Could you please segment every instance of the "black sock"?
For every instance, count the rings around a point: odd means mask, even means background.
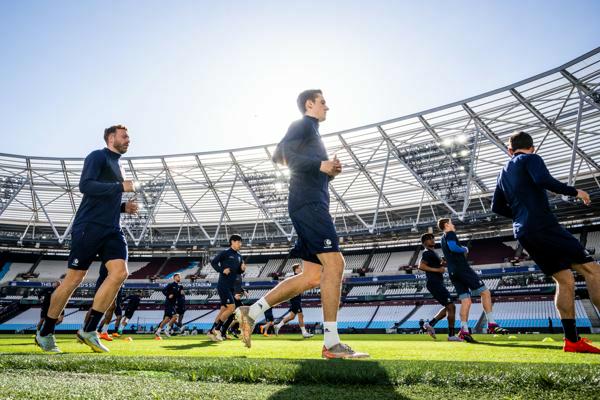
[[[226,333],[234,319],[234,314],[231,314],[223,325],[221,329],[221,331],[224,335]]]
[[[104,315],[104,312],[100,312],[93,309],[91,309],[89,318],[85,325],[84,326],[84,332],[91,332],[96,331],[101,320]]]
[[[429,323],[430,326],[434,327],[435,325],[438,321],[436,318],[433,318]]]
[[[219,320],[218,321],[214,329],[217,331],[221,331],[220,330],[223,324],[223,321]]]
[[[54,333],[55,328],[57,321],[57,319],[50,318],[47,315],[40,331],[40,336],[47,336]]]
[[[576,326],[575,319],[561,319],[561,320],[563,327],[565,338],[572,342],[577,342],[579,339]]]
[[[448,335],[450,336],[454,336],[455,334],[455,329],[452,325],[452,327],[449,326],[448,331]]]
[[[211,327],[209,331],[209,332],[213,331],[216,327],[217,323],[217,321],[215,321]]]

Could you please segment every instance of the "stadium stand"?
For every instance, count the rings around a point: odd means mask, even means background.
[[[408,265],[412,256],[414,252],[410,251],[408,252],[395,252],[391,253],[389,257],[385,266],[382,271],[385,272],[393,272],[397,271],[402,267]]]
[[[550,318],[552,321],[553,327],[558,328],[562,327],[560,318],[552,301],[530,301],[524,302],[495,303],[494,307],[494,312],[496,320],[500,325],[506,328],[548,328]],[[592,326],[586,313],[580,300],[576,300],[576,320],[577,326],[584,328]]]
[[[410,306],[404,305],[402,306],[380,306],[377,311],[377,312],[373,318],[369,328],[374,329],[384,329],[391,328],[394,324],[399,323],[405,319],[415,308],[415,306]]]
[[[382,272],[385,267],[390,256],[390,253],[375,253],[372,257],[368,267],[368,270],[372,272]]]

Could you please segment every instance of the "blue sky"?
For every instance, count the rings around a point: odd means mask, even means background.
[[[0,118],[3,127],[0,152],[25,155],[84,157],[89,151],[103,146],[102,129],[116,122],[128,125],[132,141],[128,155],[149,155],[216,150],[277,142],[291,121],[300,117],[294,102],[299,91],[308,88],[322,88],[331,110],[320,130],[325,133],[371,123],[434,107],[508,84],[560,65],[600,45],[600,27],[591,17],[600,15],[600,1],[427,1],[373,1],[330,2],[234,1],[219,2],[197,1],[0,1]]]

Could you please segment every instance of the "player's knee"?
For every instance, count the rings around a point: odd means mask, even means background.
[[[127,278],[129,274],[126,268],[124,269],[119,269],[121,270],[114,271],[108,275],[111,275],[114,280],[123,283]]]
[[[453,313],[455,312],[456,308],[454,303],[450,303],[445,306],[445,307],[448,312]]]

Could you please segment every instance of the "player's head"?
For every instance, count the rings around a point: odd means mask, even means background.
[[[324,98],[321,89],[309,89],[300,93],[297,99],[297,105],[301,113],[315,118],[320,122],[325,121],[326,119],[326,114],[329,109]]]
[[[510,154],[512,155],[517,151],[525,153],[531,153],[535,150],[532,137],[528,133],[520,131],[511,136],[509,139],[508,149]]]
[[[455,231],[455,227],[450,218],[442,218],[438,220],[438,228],[443,232]]]
[[[238,234],[234,234],[230,236],[229,241],[229,245],[232,249],[236,251],[240,249],[242,246],[242,237]]]
[[[181,275],[178,273],[177,273],[173,275],[173,280],[178,283],[181,281]]]
[[[302,273],[302,265],[299,263],[295,263],[297,264],[292,265],[292,268],[294,275],[298,275],[298,274]]]
[[[421,242],[424,247],[429,248],[434,247],[435,245],[435,236],[431,233],[426,233],[421,236]]]
[[[108,148],[113,151],[123,154],[127,152],[130,141],[127,128],[126,126],[120,124],[118,125],[114,125],[109,127],[104,130],[104,139],[106,143]]]

